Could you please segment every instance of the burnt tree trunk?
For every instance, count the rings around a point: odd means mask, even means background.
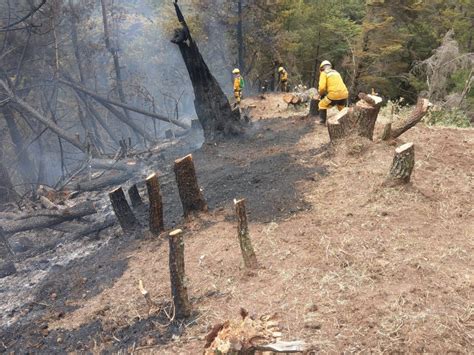
[[[184,244],[182,233],[182,230],[178,229],[169,234],[169,267],[170,273],[171,289],[175,311],[175,319],[182,319],[191,316],[191,305],[189,301],[188,296],[185,278]]]
[[[193,161],[192,154],[175,161],[174,168],[175,175],[183,208],[184,216],[188,216],[195,211],[207,211],[208,208],[202,192],[199,187]]]
[[[138,190],[136,184],[133,184],[128,190],[128,194],[133,208],[136,208],[143,205],[143,202]]]
[[[384,184],[386,186],[392,187],[400,185],[407,184],[410,180],[412,172],[414,167],[415,161],[415,152],[413,143],[407,143],[395,149],[395,154],[389,174]]]
[[[146,183],[149,199],[149,225],[150,231],[154,234],[158,234],[164,230],[163,210],[162,199],[158,177],[154,173],[146,178]]]
[[[250,269],[254,269],[258,267],[258,263],[250,238],[248,228],[247,216],[245,204],[245,198],[240,200],[234,200],[234,201],[238,223],[237,228],[239,241],[245,267]]]
[[[426,114],[431,105],[428,99],[419,98],[415,107],[411,114],[405,119],[392,124],[391,131],[391,138],[395,139],[408,130],[416,125]]]
[[[195,98],[194,103],[195,109],[202,126],[206,140],[214,140],[223,136],[236,135],[243,132],[243,121],[241,120],[239,110],[232,110],[230,103],[216,80],[211,73],[199,50],[197,45],[192,36],[182,13],[176,1],[174,4],[178,19],[182,27],[176,30],[172,42],[178,45],[190,77],[193,86]]]
[[[358,95],[361,99],[355,106],[343,109],[339,114],[329,119],[327,123],[328,131],[331,141],[332,142],[342,139],[351,135],[356,135],[373,140],[373,134],[382,99],[379,97],[363,94]]]
[[[125,197],[125,195],[121,187],[109,192],[109,197],[111,201],[113,209],[118,220],[124,232],[128,232],[132,231],[139,224],[129,205]]]

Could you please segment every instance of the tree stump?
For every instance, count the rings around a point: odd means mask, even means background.
[[[313,116],[312,117],[320,115],[319,114],[319,101],[321,100],[317,100],[313,98],[313,99],[310,100],[310,103],[309,116]]]
[[[109,197],[114,211],[123,231],[128,233],[138,226],[138,222],[129,205],[125,197],[125,195],[121,187],[109,192]]]
[[[129,188],[128,193],[133,209],[143,205],[143,202],[138,190],[136,183]]]
[[[389,174],[384,184],[386,186],[392,187],[400,185],[407,184],[410,180],[412,172],[414,167],[415,161],[415,152],[413,143],[407,143],[395,149],[395,154]]]
[[[382,99],[381,97],[363,94],[362,93],[358,95],[362,98],[355,106],[349,108],[345,108],[336,115],[329,118],[327,123],[328,131],[331,141],[332,142],[342,139],[351,135],[357,135],[372,140],[376,120],[381,107]]]
[[[208,207],[201,190],[200,189],[198,183],[192,156],[191,154],[175,161],[174,170],[184,214],[185,217],[189,216],[192,212],[199,211],[207,211]]]
[[[158,177],[154,173],[146,178],[146,183],[149,199],[149,225],[150,231],[154,234],[158,234],[164,230],[163,212],[162,199]]]
[[[175,311],[175,319],[181,319],[191,316],[191,305],[189,301],[185,279],[184,243],[182,234],[182,230],[178,229],[173,231],[169,234],[169,265],[170,273],[171,289]]]
[[[251,241],[249,234],[248,227],[247,216],[245,204],[245,199],[241,199],[239,200],[234,200],[236,211],[237,218],[238,222],[237,227],[238,237],[243,258],[245,267],[250,269],[254,269],[258,267],[258,263]]]
[[[414,109],[411,113],[406,119],[396,122],[392,124],[391,133],[391,138],[394,139],[398,137],[405,132],[416,125],[425,116],[429,109],[432,105],[428,99],[423,98],[419,98],[416,105]]]

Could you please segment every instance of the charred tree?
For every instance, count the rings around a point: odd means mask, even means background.
[[[109,197],[111,201],[112,206],[116,216],[124,232],[128,232],[133,231],[138,224],[138,222],[129,205],[125,197],[125,195],[121,187],[109,192]]]
[[[158,177],[154,173],[146,178],[146,183],[149,199],[149,225],[150,231],[154,234],[158,234],[164,230],[163,210],[162,199]]]
[[[223,136],[237,135],[243,132],[243,121],[241,120],[239,110],[232,110],[231,106],[226,96],[213,76],[210,71],[200,52],[196,43],[193,39],[184,17],[176,1],[175,0],[174,4],[178,20],[182,27],[175,30],[174,36],[172,42],[178,45],[190,77],[193,86],[195,97],[194,104],[197,115],[203,128],[206,140],[215,140]]]
[[[396,186],[406,184],[410,181],[415,162],[415,152],[413,143],[407,143],[395,149],[395,154],[389,174],[389,175],[384,183],[385,186],[393,187]]]
[[[186,157],[176,160],[174,166],[174,170],[177,183],[185,217],[196,211],[207,211],[208,207],[201,190],[200,189],[198,183],[193,160],[192,155],[185,156]]]
[[[169,264],[171,288],[175,310],[175,319],[182,319],[191,316],[191,305],[189,301],[185,279],[184,243],[182,234],[182,230],[178,229],[169,234]]]
[[[238,233],[238,237],[243,258],[245,267],[250,269],[254,269],[258,267],[258,263],[250,238],[248,228],[247,216],[245,204],[245,198],[240,200],[234,200],[234,201],[238,223],[237,228]]]
[[[8,171],[0,159],[0,205],[11,202],[15,201],[18,197],[16,192],[11,181]]]
[[[143,202],[136,185],[137,184],[133,184],[128,190],[128,194],[133,208],[135,208],[139,207],[143,205]]]
[[[373,134],[382,99],[380,97],[363,94],[359,94],[361,100],[353,107],[343,109],[341,112],[334,117],[329,119],[327,125],[329,135],[332,142],[342,139],[351,135],[356,135],[373,140]]]

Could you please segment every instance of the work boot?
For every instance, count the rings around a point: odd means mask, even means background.
[[[326,124],[327,116],[327,110],[319,110],[319,123],[320,125],[324,125]]]

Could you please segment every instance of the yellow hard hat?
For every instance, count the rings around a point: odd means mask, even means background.
[[[283,72],[284,70],[284,68],[283,67],[279,67],[278,70],[278,72]]]
[[[322,68],[327,65],[332,66],[331,62],[327,61],[329,60],[325,60],[321,63],[320,68]]]
[[[237,68],[236,68],[231,72],[234,74],[240,74],[240,70]]]

